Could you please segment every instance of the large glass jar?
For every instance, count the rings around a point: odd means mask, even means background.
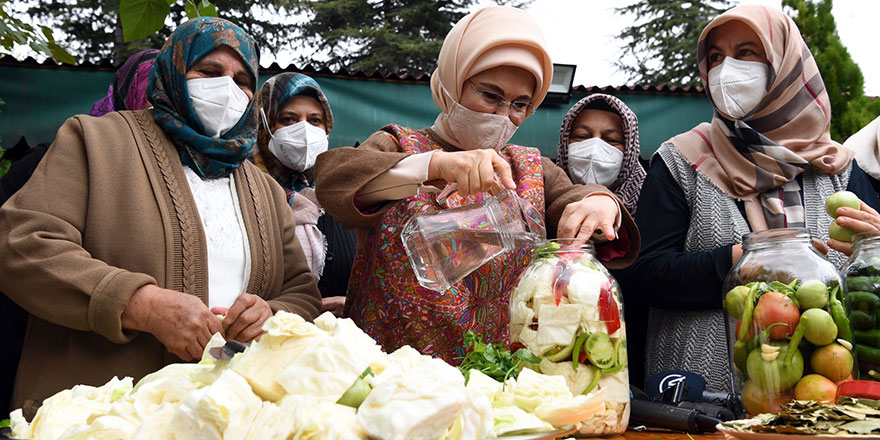
[[[841,272],[843,273],[848,294],[849,319],[853,332],[853,340],[858,366],[853,375],[856,379],[880,381],[880,321],[880,262],[880,232],[873,231],[857,234],[853,239],[853,253]]]
[[[780,406],[794,399],[805,400],[834,401],[838,383],[849,377],[853,365],[849,342],[837,342],[850,334],[845,308],[845,292],[837,268],[814,248],[809,232],[804,229],[775,229],[746,234],[743,240],[743,255],[728,274],[725,283],[724,307],[736,324],[731,326],[731,364],[738,377],[737,385],[744,409],[751,415],[779,410]]]
[[[515,347],[522,345],[541,358],[539,369],[543,374],[564,376],[573,394],[601,393],[605,407],[589,419],[582,421],[579,430],[580,435],[602,435],[623,433],[626,429],[630,414],[625,326],[623,319],[623,303],[618,283],[598,261],[592,244],[571,245],[570,241],[558,240],[536,250],[532,263],[525,269],[511,295],[510,314],[511,343]]]

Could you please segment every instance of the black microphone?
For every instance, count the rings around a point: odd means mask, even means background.
[[[727,411],[713,415],[724,420],[730,420],[734,418],[734,414],[740,411],[739,400],[735,394],[724,391],[716,391],[706,390],[706,380],[701,376],[693,372],[682,370],[672,370],[651,375],[646,382],[646,393],[652,400],[704,409],[705,414],[712,415],[709,407],[705,405],[725,407]],[[696,405],[688,402],[703,403],[704,405]]]
[[[630,420],[630,425],[642,425],[665,428],[691,433],[714,432],[716,426],[722,420],[703,414],[698,409],[685,408],[666,403],[640,400],[632,400]]]

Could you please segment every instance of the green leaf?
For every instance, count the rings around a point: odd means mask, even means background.
[[[10,419],[2,419],[4,420],[0,420],[0,428],[10,427],[11,426],[11,422]],[[1,150],[0,150],[1,153],[3,151]]]
[[[54,42],[48,42],[48,48],[51,54],[52,58],[59,62],[73,65],[77,63],[74,57],[64,49]]]
[[[170,7],[167,0],[121,0],[119,13],[123,30],[124,41],[128,42],[147,37],[162,29],[165,19],[170,12]]]
[[[188,0],[185,4],[185,11],[187,18],[191,20],[192,19],[199,17],[199,14],[198,9],[194,3],[193,4],[192,0]]]
[[[219,17],[218,12],[216,8],[213,4],[206,0],[202,0],[198,7],[200,16],[211,17]]]

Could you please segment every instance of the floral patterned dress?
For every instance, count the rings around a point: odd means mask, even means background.
[[[411,267],[401,239],[403,227],[412,215],[444,209],[436,200],[437,192],[413,196],[396,202],[377,223],[367,230],[359,230],[357,253],[349,286],[345,313],[389,352],[408,344],[425,354],[436,356],[454,364],[463,354],[463,335],[469,329],[482,336],[486,341],[507,343],[509,328],[509,294],[519,274],[528,263],[529,249],[521,249],[505,252],[484,265],[444,292],[437,292],[420,286]],[[510,163],[518,194],[540,210],[543,217],[545,203],[541,157],[539,149],[510,145],[498,152]],[[403,153],[415,154],[440,149],[440,145],[424,134],[409,128],[393,125],[392,129]],[[489,196],[485,193],[464,197],[454,192],[447,200],[446,206],[459,207],[478,202]]]

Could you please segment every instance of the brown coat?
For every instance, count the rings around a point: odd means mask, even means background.
[[[368,182],[389,170],[408,154],[400,151],[400,147],[389,126],[385,126],[356,148],[337,148],[319,155],[316,164],[316,192],[322,206],[346,227],[368,228],[381,219],[390,204],[373,212],[364,213],[354,205],[354,197]],[[592,192],[602,191],[613,195],[606,187],[599,185],[583,185],[573,184],[564,171],[547,158],[542,156],[547,230],[549,235],[554,236],[563,211],[568,204],[581,200]],[[640,247],[640,236],[633,220],[626,209],[615,196],[621,209],[622,227],[626,229],[631,243],[629,251],[625,256],[606,262],[605,266],[611,269],[627,268],[636,258]],[[453,151],[458,149],[443,141],[430,128],[421,132],[428,134],[446,150]]]
[[[0,209],[0,289],[31,314],[15,386],[14,407],[23,407],[30,418],[44,398],[79,383],[101,385],[114,376],[131,376],[137,379],[176,360],[153,336],[121,328],[121,316],[133,291],[148,283],[198,296],[208,304],[207,251],[201,221],[174,144],[154,122],[152,110],[111,113],[100,118],[77,116],[67,120],[29,182]],[[320,309],[320,296],[294,232],[294,220],[282,190],[272,178],[246,161],[233,173],[250,247],[251,271],[247,291],[266,299],[274,311],[285,310],[313,319]]]

